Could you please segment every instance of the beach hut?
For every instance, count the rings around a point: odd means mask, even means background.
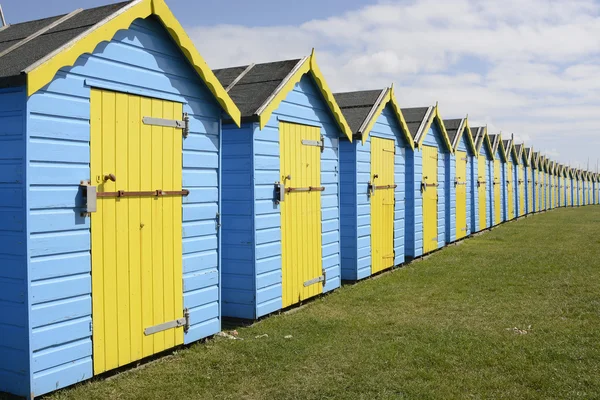
[[[524,144],[515,144],[514,147],[519,164],[516,166],[517,170],[515,174],[516,181],[516,196],[517,200],[516,205],[516,210],[515,212],[518,217],[524,216],[526,207],[525,201],[526,197],[526,184],[525,173],[526,163],[524,159]]]
[[[443,120],[448,135],[452,145],[455,168],[454,180],[453,184],[455,189],[454,199],[455,205],[455,226],[456,234],[452,233],[450,241],[459,240],[471,234],[476,229],[473,225],[475,221],[476,209],[475,192],[477,189],[475,182],[477,167],[477,153],[471,130],[469,126],[467,117],[460,119]]]
[[[405,206],[406,187],[405,178],[406,152],[413,151],[413,141],[403,116],[396,101],[393,86],[385,89],[340,93],[333,95],[350,127],[354,137],[354,141],[341,140],[339,147],[341,200],[340,198],[342,280],[356,281],[404,262]]]
[[[550,190],[549,197],[549,209],[552,209],[556,207],[556,177],[555,170],[556,164],[554,160],[549,160],[548,166],[549,174],[549,186]]]
[[[217,77],[241,110],[242,124],[241,129],[225,120],[223,129],[222,224],[223,267],[222,314],[228,317],[255,319],[339,287],[341,283],[339,147],[340,140],[352,141],[352,133],[319,68],[314,51],[311,55],[296,59],[246,65],[215,70]]]
[[[560,206],[559,185],[559,164],[555,161],[552,163],[554,164],[553,169],[553,176],[554,188],[553,193],[554,191],[554,196],[553,207],[556,208]]]
[[[506,220],[507,213],[506,190],[506,165],[507,159],[501,136],[500,134],[493,134],[489,136],[492,146],[494,158],[493,167],[493,178],[492,191],[493,204],[491,209],[492,221],[492,226],[497,225]]]
[[[524,176],[524,181],[523,185],[524,189],[524,214],[527,215],[533,212],[533,191],[534,187],[532,162],[533,152],[532,148],[526,147],[523,143],[522,148],[522,154],[521,161],[523,166]]]
[[[600,204],[600,175],[597,173],[594,174],[594,204]]]
[[[540,212],[541,208],[541,181],[540,156],[539,152],[533,152],[532,157],[532,173],[534,189],[533,190],[533,212]]]
[[[561,164],[561,187],[560,191],[561,199],[561,206],[564,207],[568,207],[569,205],[569,198],[568,194],[569,188],[568,170],[567,166]]]
[[[564,190],[564,206],[567,207],[571,207],[572,205],[572,187],[571,172],[569,167],[565,165],[563,168]]]
[[[78,382],[185,343],[190,343],[220,331],[218,218],[221,120],[223,116],[239,123],[240,112],[193,45],[186,33],[162,0],[140,0],[87,9],[79,9],[65,15],[6,26],[0,29],[0,88],[0,156],[3,166],[0,208],[0,304],[0,390],[31,398]]]
[[[586,205],[591,205],[592,203],[593,194],[592,189],[592,173],[588,171],[585,172],[586,182],[587,193],[586,200]]]
[[[562,165],[557,163],[555,167],[556,171],[557,193],[557,207],[563,207],[564,199],[564,180],[562,175],[563,173],[563,167]]]
[[[407,257],[414,258],[430,252],[442,247],[450,241],[450,233],[455,225],[454,210],[449,209],[454,187],[451,183],[454,179],[455,169],[451,143],[447,133],[437,105],[433,106],[401,109],[415,144],[415,151],[407,154],[406,180],[407,184],[406,207],[406,241],[405,252]]]
[[[584,198],[584,193],[583,176],[583,172],[581,169],[577,169],[576,175],[577,179],[577,188],[578,196],[577,205],[579,206],[583,206],[585,205]]]
[[[506,197],[507,209],[506,220],[510,220],[517,217],[518,203],[518,177],[519,159],[512,137],[510,140],[503,140],[503,145],[507,154],[506,173],[506,183],[505,181],[506,192],[505,199]]]
[[[578,189],[577,174],[575,169],[571,167],[568,168],[569,176],[569,182],[570,188],[569,192],[570,200],[569,205],[570,207],[574,207],[578,205]]]
[[[477,166],[475,183],[476,183],[477,211],[475,220],[477,224],[474,231],[479,231],[491,227],[491,219],[492,201],[493,197],[491,195],[492,191],[493,151],[492,146],[487,131],[487,127],[472,128],[472,132],[477,152]]]
[[[544,156],[540,155],[540,170],[542,175],[540,179],[541,187],[541,210],[545,212],[548,208],[548,192],[549,194],[548,187],[549,182],[548,175],[548,159]]]

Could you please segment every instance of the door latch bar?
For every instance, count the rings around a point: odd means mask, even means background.
[[[158,197],[165,196],[185,196],[189,195],[189,190],[173,191],[164,191],[159,189],[152,191],[127,191],[121,190],[114,192],[103,192],[97,193],[97,197],[101,198],[106,197],[135,197],[154,196]]]
[[[320,191],[324,191],[326,187],[314,187],[310,186],[308,187],[299,187],[295,188],[291,187],[285,188],[285,192],[287,193],[294,192],[305,192]]]
[[[142,118],[142,122],[147,125],[176,128],[184,130],[182,132],[183,137],[187,137],[189,134],[189,117],[188,113],[183,113],[182,120],[166,119],[165,118],[147,117],[147,116]]]
[[[190,325],[189,322],[190,317],[188,309],[184,309],[184,316],[181,318],[163,323],[152,326],[144,329],[144,335],[147,336],[164,331],[170,329],[182,327],[184,328],[184,332],[187,333]]]

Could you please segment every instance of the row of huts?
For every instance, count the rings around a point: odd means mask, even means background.
[[[220,332],[222,317],[256,319],[340,287],[342,280],[361,280],[511,219],[553,208],[599,204],[600,175],[564,166],[505,136],[489,134],[485,126],[471,127],[466,118],[444,120],[437,105],[401,109],[393,86],[365,91],[332,94],[313,54],[298,59],[247,65],[211,71],[163,0],[134,0],[0,28],[0,390],[31,398],[73,384],[183,344],[187,344]]]

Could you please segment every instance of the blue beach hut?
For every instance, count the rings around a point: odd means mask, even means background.
[[[405,252],[407,258],[414,258],[438,249],[446,245],[450,240],[450,233],[455,226],[454,213],[449,207],[454,189],[451,183],[454,179],[455,168],[453,164],[452,153],[452,145],[447,133],[437,105],[428,107],[410,108],[401,109],[415,145],[415,151],[408,153],[406,172],[407,191],[406,200],[406,241]]]
[[[3,27],[0,32],[0,87],[0,194],[0,304],[0,390],[27,397],[39,396],[185,343],[190,343],[220,331],[219,237],[218,232],[221,118],[225,116],[239,124],[240,113],[163,0],[135,0]]]
[[[477,199],[476,203],[477,211],[475,220],[476,222],[475,232],[483,230],[491,227],[491,212],[493,204],[492,188],[493,180],[493,149],[487,131],[487,127],[474,127],[472,130],[477,153],[476,189],[476,195]]]
[[[506,220],[507,211],[506,192],[506,165],[507,159],[505,150],[502,141],[501,134],[494,134],[489,135],[492,146],[494,158],[493,169],[492,195],[493,203],[491,210],[492,227]]]
[[[247,65],[216,70],[215,74],[242,112],[242,128],[225,120],[223,128],[222,227],[223,266],[222,313],[228,317],[255,319],[339,287],[341,283],[340,216],[340,140],[352,141],[352,133],[319,68],[314,53],[299,59]]]
[[[454,187],[454,193],[450,200],[451,204],[451,209],[455,209],[455,229],[451,231],[450,242],[462,239],[468,236],[476,230],[475,222],[478,208],[476,200],[477,156],[477,152],[467,117],[460,119],[451,119],[443,121],[453,149],[453,155],[455,168],[454,179],[451,183]]]
[[[414,144],[406,123],[395,98],[393,87],[378,90],[339,93],[333,94],[353,133],[354,141],[340,140],[341,236],[342,280],[359,280],[404,262],[405,230],[405,208],[406,186],[405,175],[407,152],[412,152]]]

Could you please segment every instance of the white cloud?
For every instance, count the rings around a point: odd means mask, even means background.
[[[396,92],[402,106],[416,106],[439,102],[444,117],[456,117],[468,114],[473,125],[488,123],[490,129],[509,133],[562,162],[587,162],[588,157],[595,162],[600,151],[600,136],[597,132],[600,122],[600,80],[600,4],[593,0],[445,0],[422,0],[418,1],[387,1],[324,19],[315,19],[296,26],[259,27],[227,25],[193,28],[189,32],[201,52],[213,68],[301,57],[315,47],[320,65],[332,88],[339,91],[379,88],[396,81]]]

